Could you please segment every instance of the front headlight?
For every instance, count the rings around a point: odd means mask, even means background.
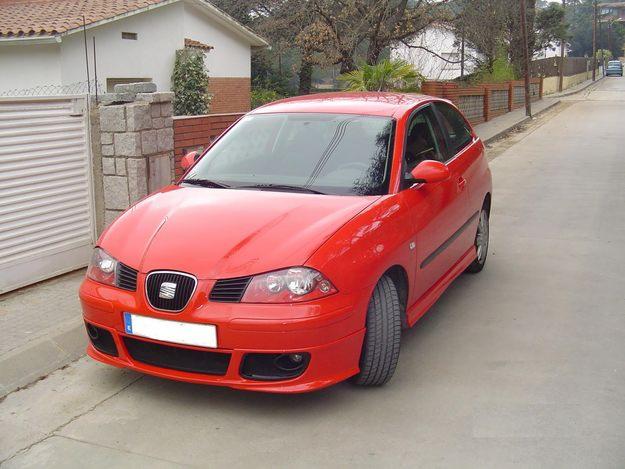
[[[332,283],[318,271],[305,267],[293,267],[291,268],[254,276],[250,282],[243,296],[241,301],[247,303],[285,303],[309,301],[327,296],[337,292]]]
[[[103,249],[95,247],[87,272],[87,276],[93,280],[104,284],[116,286],[116,276],[118,261],[103,250]]]

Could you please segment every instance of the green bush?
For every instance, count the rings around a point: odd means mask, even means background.
[[[375,65],[361,64],[356,70],[340,75],[337,79],[344,84],[346,90],[353,91],[417,91],[424,78],[414,67],[414,66],[406,61],[398,59],[391,60],[385,59]]]
[[[506,57],[499,57],[492,63],[492,70],[485,67],[480,69],[473,75],[472,82],[475,83],[497,83],[509,81],[517,79],[513,66]]]
[[[187,48],[176,51],[176,56],[172,78],[172,89],[174,93],[174,115],[200,115],[208,113],[211,98],[208,92],[209,77],[204,63],[205,53],[198,49]]]
[[[274,90],[265,88],[256,88],[251,90],[251,105],[252,109],[256,108],[265,104],[271,102],[284,98],[285,96],[281,94]]]

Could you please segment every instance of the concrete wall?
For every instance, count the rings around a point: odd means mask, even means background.
[[[570,76],[565,76],[563,82],[563,86],[564,90],[571,88],[587,80],[592,78],[592,70],[588,70],[590,71]],[[558,92],[559,88],[559,77],[555,76],[556,77],[545,77],[543,81],[543,95],[547,95]],[[600,71],[597,71],[597,76],[600,76]]]
[[[59,60],[61,47],[57,44],[29,44],[27,45],[7,45],[0,47],[0,91],[5,91],[13,89],[20,89],[31,88],[44,85],[61,85],[61,72]],[[83,71],[84,69],[84,56],[83,58]]]
[[[214,47],[206,56],[206,62],[210,77],[244,77],[249,78],[251,74],[251,49],[249,44],[241,40],[237,35],[216,22],[212,21],[195,6],[188,4],[184,4],[184,37],[196,40]]]
[[[183,48],[184,44],[183,23],[183,4],[176,3],[122,19],[87,31],[87,40],[90,65],[93,65],[93,54],[92,37],[96,37],[98,79],[106,87],[106,78],[122,78],[149,79],[154,82],[159,90],[169,90],[175,55],[175,50]],[[80,32],[63,38],[61,50],[62,83],[69,83],[85,80],[85,65],[84,38]],[[137,40],[122,39],[121,32],[137,33]]]

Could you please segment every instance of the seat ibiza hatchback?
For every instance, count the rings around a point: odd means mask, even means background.
[[[479,272],[485,264],[488,246],[491,178],[482,143],[460,112],[449,102],[432,97],[381,93],[333,93],[282,100],[256,109],[237,122],[200,157],[190,154],[185,157],[186,174],[177,182],[141,200],[119,217],[100,237],[80,293],[90,343],[87,354],[102,362],[170,379],[270,392],[301,392],[315,390],[350,378],[358,385],[382,385],[392,377],[399,358],[401,330],[413,326],[461,272]]]

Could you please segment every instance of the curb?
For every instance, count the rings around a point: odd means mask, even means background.
[[[487,145],[506,136],[526,123],[559,105],[561,101],[557,99],[556,101],[547,106],[534,114],[532,118],[526,117],[520,121],[490,137],[487,139],[483,140],[484,145]]]
[[[82,317],[78,317],[64,323],[53,330],[45,337],[32,341],[5,354],[0,359],[0,400],[9,393],[29,385],[55,371],[84,356],[87,344]]]

